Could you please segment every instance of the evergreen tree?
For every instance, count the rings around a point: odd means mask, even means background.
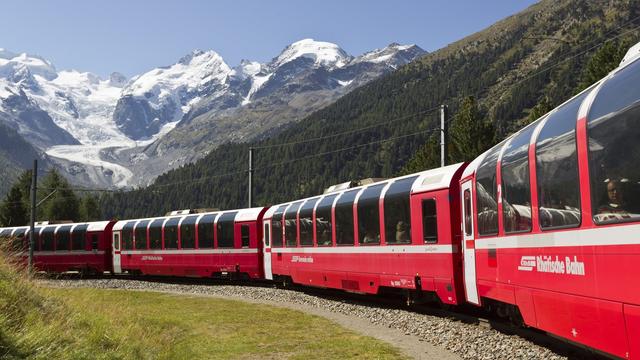
[[[61,176],[56,170],[51,170],[43,179],[42,184],[39,185],[39,199],[42,199],[55,190],[55,193],[39,207],[39,218],[50,221],[57,220],[67,220],[78,221],[80,214],[80,202],[78,198],[70,188],[68,181]]]
[[[616,42],[606,42],[602,47],[598,49],[590,59],[585,68],[582,75],[581,80],[578,86],[578,90],[580,91],[588,87],[605,76],[611,71],[617,67],[628,49],[629,45],[625,42],[620,43]]]
[[[29,205],[32,171],[28,170],[23,173],[7,194],[5,200],[0,206],[0,226],[6,227],[15,226],[19,226],[27,224],[29,220],[30,205]]]
[[[438,167],[440,164],[440,137],[438,132],[434,135],[430,136],[426,143],[424,144],[399,172],[398,176],[400,176],[422,171]]]
[[[476,100],[472,95],[464,99],[458,111],[454,117],[453,122],[449,131],[450,146],[449,157],[449,162],[454,163],[472,160],[493,145],[495,141],[494,128],[490,123],[484,121],[480,109]]]
[[[98,205],[98,201],[96,197],[92,195],[88,195],[81,199],[80,208],[80,216],[79,221],[96,221],[102,219],[101,211]]]
[[[544,96],[542,100],[532,108],[527,118],[526,123],[521,125],[526,125],[535,121],[553,109],[551,102],[547,96]]]
[[[5,200],[0,207],[0,226],[5,227],[10,227],[24,225],[28,222],[28,210],[25,206],[20,189],[14,185],[6,196]]]

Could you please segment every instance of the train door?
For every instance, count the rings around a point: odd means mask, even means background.
[[[114,273],[120,273],[122,272],[121,267],[121,236],[119,231],[117,232],[113,231],[113,244],[112,249],[113,269]]]
[[[462,246],[464,262],[464,279],[466,298],[468,302],[478,305],[480,304],[478,295],[476,279],[476,271],[475,250],[474,235],[473,212],[472,181],[469,180],[462,184],[461,189],[462,210],[463,242]]]
[[[263,235],[264,239],[263,240],[264,251],[263,252],[263,258],[264,270],[265,278],[269,280],[273,280],[272,268],[271,263],[271,245],[270,240],[271,236],[270,230],[271,226],[270,225],[271,221],[266,219],[263,223],[264,228]]]

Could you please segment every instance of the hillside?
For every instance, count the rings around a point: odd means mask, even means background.
[[[449,105],[453,114],[462,99],[471,95],[475,96],[484,110],[484,115],[496,128],[497,141],[520,127],[533,107],[546,97],[553,107],[569,98],[576,90],[589,57],[604,41],[621,35],[628,41],[638,41],[638,33],[629,31],[640,24],[640,4],[632,1],[619,1],[547,0],[409,64],[398,71],[359,88],[330,105],[314,113],[298,123],[273,131],[270,138],[249,143],[223,145],[198,162],[169,172],[158,178],[154,185],[141,190],[106,196],[102,200],[103,211],[108,216],[129,217],[159,214],[171,209],[194,207],[234,208],[247,205],[246,172],[249,147],[258,147],[255,156],[255,204],[264,205],[320,193],[325,186],[353,179],[372,177],[388,177],[398,172],[426,140],[427,130],[436,126],[437,114],[429,110],[443,103]],[[345,132],[345,135],[285,146],[273,146]],[[402,137],[393,141],[362,145],[394,137]],[[369,126],[366,131],[347,132]]]

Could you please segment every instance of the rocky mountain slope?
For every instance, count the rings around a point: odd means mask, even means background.
[[[157,68],[128,80],[116,72],[107,80],[90,73],[74,71],[59,71],[47,60],[39,56],[14,53],[0,48],[0,122],[13,129],[36,148],[47,153],[54,164],[76,184],[90,186],[132,186],[148,183],[161,173],[202,157],[216,146],[228,141],[248,141],[282,125],[295,121],[328,104],[357,87],[380,76],[391,72],[426,53],[416,45],[404,46],[396,44],[355,57],[348,54],[334,44],[306,39],[290,45],[278,56],[266,64],[244,60],[237,67],[231,67],[214,51],[194,51],[170,66]]]

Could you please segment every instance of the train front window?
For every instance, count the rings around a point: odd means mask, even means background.
[[[344,193],[338,198],[335,211],[336,223],[336,245],[354,245],[354,218],[353,205],[356,195],[361,190],[352,190]]]
[[[315,218],[316,226],[316,241],[318,246],[331,246],[333,242],[332,227],[332,209],[333,203],[337,195],[333,194],[325,197],[321,200],[316,209],[316,214]]]
[[[357,207],[358,217],[359,243],[364,245],[373,244],[373,245],[380,244],[380,219],[379,202],[382,189],[388,184],[384,183],[371,186],[365,189],[359,198]]]
[[[576,128],[577,116],[580,105],[590,91],[585,91],[556,110],[549,115],[536,141],[536,165],[540,226],[544,229],[562,228],[579,226],[581,222],[580,188],[576,136]]]
[[[285,242],[287,247],[297,247],[297,214],[298,210],[302,204],[302,202],[296,202],[291,205],[286,211],[285,216]]]
[[[607,224],[640,220],[640,150],[640,88],[638,84],[640,80],[640,62],[636,61],[615,74],[603,84],[592,105],[588,118],[589,163],[591,196],[593,217],[596,224]]]
[[[385,235],[385,240],[387,244],[408,244],[412,242],[410,207],[410,194],[411,188],[417,176],[397,180],[390,185],[384,196],[384,213]]]
[[[502,191],[502,208],[504,224],[504,231],[507,233],[522,232],[530,231],[532,226],[531,213],[531,198],[528,154],[530,141],[536,122],[523,130],[510,141],[505,150],[501,161]]]
[[[502,145],[500,144],[490,150],[478,168],[476,175],[476,189],[477,219],[478,233],[482,236],[496,235],[498,232],[498,219],[497,215],[498,211],[497,202],[497,183],[496,170],[497,162]]]

